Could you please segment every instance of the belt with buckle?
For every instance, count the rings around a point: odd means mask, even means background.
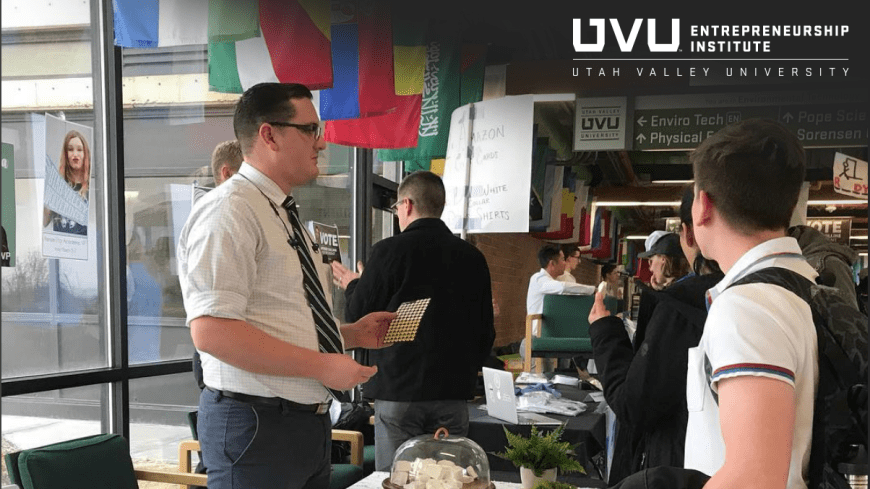
[[[310,412],[319,415],[329,412],[330,402],[311,404],[305,404],[299,403],[278,397],[266,397],[246,394],[206,387],[209,390],[228,398],[249,404],[270,407],[281,408],[287,410]]]

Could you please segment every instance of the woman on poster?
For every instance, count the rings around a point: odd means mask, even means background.
[[[59,173],[70,186],[74,190],[87,202],[90,177],[90,152],[86,138],[79,132],[71,129],[64,138],[59,165]],[[52,224],[52,231],[87,236],[87,225],[78,223],[59,214],[45,207],[43,227]]]

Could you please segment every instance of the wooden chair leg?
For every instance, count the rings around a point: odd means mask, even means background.
[[[533,327],[535,321],[542,321],[542,315],[540,314],[526,315],[525,340],[523,366],[523,370],[526,372],[531,372],[532,348],[532,340],[533,336],[540,336],[540,331],[538,335],[534,335]]]
[[[198,441],[194,440],[184,440],[179,443],[179,464],[178,468],[180,473],[193,473],[192,460],[192,452],[200,450],[200,445]],[[180,485],[181,489],[191,489],[191,486],[187,485]]]

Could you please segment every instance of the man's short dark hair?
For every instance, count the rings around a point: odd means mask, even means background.
[[[233,121],[236,138],[239,142],[243,154],[248,154],[252,148],[260,127],[264,122],[289,122],[295,115],[295,109],[291,103],[290,99],[312,98],[312,92],[304,85],[292,83],[261,83],[251,87],[244,92],[236,104]]]
[[[618,267],[615,263],[606,263],[602,265],[600,275],[601,273],[601,278],[602,280],[606,280],[607,276],[614,270]]]
[[[697,189],[708,194],[720,214],[734,229],[744,234],[749,234],[760,231],[786,229],[789,225],[792,213],[797,203],[805,175],[805,153],[797,137],[784,126],[772,120],[762,119],[749,119],[726,126],[705,140],[690,155]]]
[[[559,255],[561,251],[559,247],[553,244],[546,244],[539,250],[537,255],[539,263],[542,268],[546,268],[549,262],[558,260]]]
[[[576,253],[579,257],[580,250],[576,244],[563,244],[561,247],[561,251],[562,251],[565,259],[572,256]]]
[[[446,192],[442,179],[437,175],[429,171],[421,170],[412,173],[405,177],[398,188],[397,195],[399,199],[408,198],[412,201],[414,206],[421,217],[440,217],[444,209]]]
[[[686,224],[691,227],[693,225],[692,209],[694,198],[694,184],[689,184],[684,187],[681,202],[679,213],[681,224]]]

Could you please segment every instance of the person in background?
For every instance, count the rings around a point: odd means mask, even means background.
[[[697,346],[702,334],[706,315],[705,292],[724,277],[716,263],[704,258],[694,237],[691,214],[693,193],[690,187],[683,197],[680,210],[681,228],[679,239],[688,261],[696,264],[700,273],[690,275],[659,292],[645,291],[641,295],[637,328],[633,343],[619,318],[608,313],[604,305],[604,294],[598,293],[589,319],[594,358],[607,402],[616,415],[618,425],[609,480],[613,484],[642,469],[661,466],[683,467],[688,412],[685,398],[688,350]]]
[[[213,151],[211,158],[211,168],[216,187],[224,182],[233,175],[238,172],[244,159],[242,153],[238,140],[228,140],[217,145]]]
[[[556,279],[560,281],[570,283],[578,283],[572,272],[578,267],[580,260],[580,249],[575,245],[563,245],[561,248],[563,254],[565,263],[565,271]]]
[[[617,265],[613,263],[606,263],[602,265],[600,273],[602,282],[605,284],[604,289],[605,295],[619,299],[620,298],[619,289],[619,269]]]
[[[0,224],[0,266],[9,267],[11,261],[11,257],[8,245],[6,232],[4,227]]]
[[[847,246],[834,242],[816,229],[805,225],[797,225],[788,228],[788,235],[796,239],[806,260],[819,274],[820,283],[835,288],[843,298],[857,308],[858,304],[855,286],[856,284],[852,268],[858,257],[857,252]]]
[[[566,263],[563,253],[557,245],[547,244],[540,248],[537,255],[538,261],[542,268],[530,278],[527,295],[527,314],[542,314],[544,294],[592,294],[596,291],[594,286],[559,281],[558,278],[565,273]]]
[[[527,314],[541,314],[543,310],[543,304],[544,296],[548,294],[555,294],[560,295],[565,294],[590,295],[595,293],[595,286],[561,281],[557,278],[565,273],[566,263],[562,250],[555,244],[546,244],[540,248],[537,254],[538,261],[542,269],[530,277],[527,294]],[[519,350],[521,357],[525,358],[526,341],[524,337],[520,343]]]
[[[179,237],[177,256],[180,282],[193,344],[201,354],[206,388],[201,392],[197,426],[210,489],[232,488],[328,488],[330,479],[331,420],[328,412],[332,399],[377,374],[377,368],[360,365],[344,352],[345,348],[381,348],[393,312],[375,312],[354,323],[338,325],[325,297],[325,268],[298,220],[292,190],[308,183],[318,176],[317,156],[325,147],[311,92],[303,85],[287,83],[261,83],[247,89],[236,104],[233,123],[245,160],[237,175],[203,196],[193,209]]]
[[[654,231],[646,240],[646,251],[638,254],[639,258],[649,259],[650,270],[652,274],[650,286],[655,290],[660,290],[664,289],[683,277],[689,272],[689,266],[680,244],[680,239],[677,234],[664,231]]]
[[[59,172],[62,177],[87,203],[91,171],[90,152],[87,140],[79,131],[71,130],[64,137],[60,158]],[[43,227],[52,224],[52,231],[87,236],[87,223],[77,223],[45,207],[44,214]]]
[[[354,320],[372,311],[398,309],[403,302],[427,298],[431,299],[413,341],[401,342],[387,348],[369,352],[370,363],[378,368],[378,375],[362,386],[362,397],[374,399],[376,470],[389,472],[396,450],[407,440],[416,436],[433,433],[440,427],[446,427],[452,436],[467,436],[469,423],[467,401],[473,397],[480,369],[489,356],[495,336],[490,273],[485,257],[476,247],[452,234],[440,218],[445,204],[445,189],[440,176],[428,171],[417,171],[403,178],[397,192],[398,199],[394,207],[401,234],[376,242],[362,274],[348,285],[346,291],[346,315],[348,320]],[[347,273],[341,268],[333,267],[340,274]]]

